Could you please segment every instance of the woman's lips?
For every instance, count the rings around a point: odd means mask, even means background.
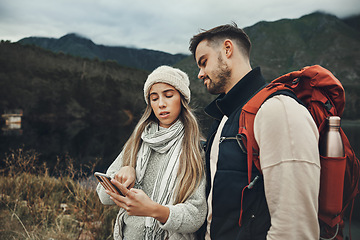
[[[169,116],[170,112],[160,112],[159,116],[162,118],[165,118]]]

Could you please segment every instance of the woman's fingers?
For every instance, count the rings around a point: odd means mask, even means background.
[[[114,179],[121,183],[123,182],[123,177],[124,177],[122,173],[120,172],[118,172],[114,177]]]
[[[123,183],[124,186],[129,189],[133,187],[134,187],[135,183],[135,180],[130,178],[126,179]]]
[[[107,192],[116,205],[126,210],[129,215],[140,216],[151,216],[154,209],[157,204],[148,197],[142,190],[131,188],[130,190],[118,181],[114,179],[110,181],[121,191],[124,196],[122,196],[116,193]]]
[[[118,199],[115,195],[114,197],[110,192],[109,196],[110,194],[110,199],[113,200],[116,205],[126,210],[127,210],[127,206],[124,202],[119,200],[119,197]]]
[[[124,210],[129,211],[129,205],[131,205],[131,201],[126,197],[120,195],[116,193],[106,190],[107,194],[111,195],[110,196],[110,199],[114,201],[115,204],[121,208],[126,209]],[[128,194],[130,193],[130,190],[127,191],[129,191]]]
[[[134,186],[136,177],[135,169],[132,167],[128,166],[124,166],[118,171],[114,177],[114,179],[121,183],[121,184],[125,185],[126,188],[131,188]]]
[[[120,190],[123,195],[124,196],[126,197],[128,195],[129,189],[128,189],[122,184],[118,181],[114,179],[112,179],[111,182]]]

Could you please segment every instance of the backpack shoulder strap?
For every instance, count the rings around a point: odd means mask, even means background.
[[[237,137],[242,146],[243,149],[246,149],[247,156],[248,172],[248,181],[250,185],[252,178],[251,174],[252,172],[252,164],[254,163],[255,167],[261,172],[261,169],[259,157],[259,148],[256,142],[253,129],[254,125],[254,120],[257,113],[262,104],[269,98],[275,95],[279,94],[283,94],[287,91],[287,94],[295,99],[300,103],[302,103],[301,99],[298,98],[296,93],[292,87],[297,79],[304,76],[304,72],[307,70],[308,71],[307,75],[317,75],[311,71],[308,70],[314,70],[312,65],[312,67],[303,68],[303,69],[286,74],[274,80],[255,95],[246,103],[242,109],[239,119],[239,128],[238,132]]]
[[[254,135],[254,121],[256,114],[263,103],[269,98],[279,93],[280,95],[282,91],[291,91],[285,84],[281,83],[271,83],[261,90],[248,101],[244,106],[240,114],[239,121],[239,128],[237,138],[242,145],[242,149],[246,150],[247,157],[248,171],[248,181],[250,185],[252,178],[251,174],[252,172],[252,164],[254,163],[257,169],[261,172],[259,157],[259,148],[256,142]],[[297,96],[294,94],[295,98]]]

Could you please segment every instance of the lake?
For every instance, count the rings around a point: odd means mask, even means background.
[[[105,171],[118,154],[134,128],[134,124],[125,126],[117,125],[89,125],[88,123],[77,121],[59,124],[39,122],[29,122],[23,121],[20,126],[7,129],[5,124],[1,125],[2,130],[0,134],[0,157],[3,158],[4,153],[8,153],[10,149],[16,149],[22,147],[25,149],[32,149],[41,154],[40,161],[46,161],[49,167],[55,164],[58,157],[62,159],[68,156],[74,160],[75,166],[92,163],[97,159],[100,160],[97,165],[96,170],[101,171]],[[351,121],[343,120],[342,126],[350,141],[358,157],[360,156],[360,121]]]
[[[75,162],[75,167],[79,167],[82,164],[88,164],[100,159],[97,165],[96,169],[100,171],[106,170],[113,160],[119,153],[123,145],[129,137],[134,126],[97,125],[93,125],[80,121],[76,121],[68,123],[58,123],[30,122],[22,121],[21,128],[14,128],[10,129],[3,125],[0,137],[0,156],[2,160],[5,153],[9,153],[10,149],[24,148],[26,150],[34,149],[37,153],[41,154],[39,158],[41,162],[45,161],[50,168],[54,166],[58,157],[64,162],[66,157],[70,157]]]

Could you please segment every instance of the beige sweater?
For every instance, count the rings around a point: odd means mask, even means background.
[[[255,138],[260,148],[260,163],[264,177],[265,193],[271,217],[271,226],[266,239],[289,240],[319,239],[318,210],[318,195],[320,183],[320,162],[318,150],[318,141],[319,135],[316,125],[307,109],[288,96],[278,95],[267,100],[259,110],[255,118],[254,127]],[[215,158],[212,154],[210,162],[213,162],[210,168],[211,174],[216,170],[217,154]],[[208,220],[211,220],[211,193],[208,200],[209,207]],[[225,116],[217,131],[221,133],[223,125],[227,118]],[[217,152],[218,144],[213,144],[211,152]],[[210,239],[209,236],[210,224],[208,221],[208,231],[206,239]],[[215,138],[213,142],[219,142]]]
[[[266,101],[259,110],[255,118],[254,127],[255,138],[260,148],[260,162],[264,177],[266,199],[268,204],[271,218],[271,226],[266,239],[275,239],[279,240],[284,239],[300,240],[305,239],[319,239],[318,210],[318,197],[320,182],[320,162],[318,148],[318,142],[319,134],[316,125],[307,109],[290,97],[280,95],[272,98]]]

